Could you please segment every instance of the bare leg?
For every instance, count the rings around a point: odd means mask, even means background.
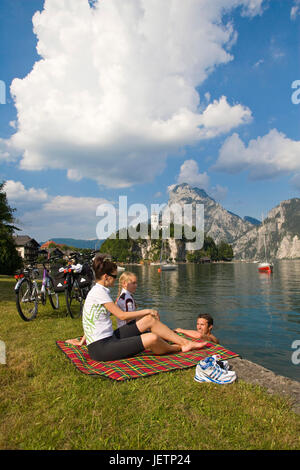
[[[150,349],[154,354],[159,355],[168,354],[177,352],[181,351],[181,347],[180,346],[175,344],[171,345],[155,334],[153,333],[145,333],[140,336],[140,337],[145,348],[146,349]]]
[[[191,350],[203,348],[208,342],[197,342],[188,340],[180,336],[173,331],[166,325],[161,322],[150,315],[146,315],[135,323],[140,332],[146,332],[150,327],[151,333],[155,334],[162,339],[166,341],[169,341],[179,346],[182,352],[187,352]]]

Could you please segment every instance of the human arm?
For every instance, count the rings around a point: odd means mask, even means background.
[[[182,333],[194,339],[200,339],[204,341],[207,341],[219,344],[219,340],[213,335],[210,333],[206,334],[202,334],[199,332],[195,330],[187,330],[180,328],[176,328],[174,331],[178,333]]]
[[[198,331],[194,330],[188,330],[180,328],[176,328],[174,331],[178,333],[182,333],[194,339],[201,339],[202,337],[202,336]]]
[[[219,344],[219,340],[215,336],[210,333],[206,335],[202,335],[201,338],[202,339],[205,341],[213,342],[214,343]]]
[[[142,310],[130,311],[127,312],[122,310],[113,302],[109,302],[104,304],[105,308],[111,313],[117,317],[118,319],[128,321],[141,318],[149,314],[159,320],[159,315],[157,311],[152,309],[146,309]]]

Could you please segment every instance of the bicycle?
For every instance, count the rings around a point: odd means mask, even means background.
[[[60,268],[59,272],[64,272],[65,276],[65,295],[67,311],[72,318],[78,318],[82,315],[83,303],[94,282],[93,277],[94,279],[93,273],[88,263],[84,261],[83,256],[79,253],[73,253],[69,255],[70,263],[66,268]],[[80,260],[84,262],[82,264],[78,262]]]
[[[38,309],[38,303],[40,302],[45,306],[48,295],[51,306],[55,310],[59,308],[59,301],[58,294],[54,292],[54,287],[53,280],[49,273],[48,269],[44,263],[42,263],[44,269],[43,272],[42,285],[40,290],[36,279],[39,277],[39,271],[36,266],[36,263],[32,263],[27,265],[23,271],[22,271],[14,276],[17,282],[15,286],[16,300],[16,304],[19,315],[25,321],[30,321],[37,317]]]

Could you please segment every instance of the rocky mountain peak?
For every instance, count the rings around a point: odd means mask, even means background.
[[[187,203],[191,203],[197,201],[201,201],[205,199],[215,202],[204,190],[196,187],[192,187],[186,183],[181,183],[183,184],[173,185],[169,187],[169,195],[170,201],[175,202],[178,200]]]
[[[196,187],[192,187],[186,183],[179,184],[169,187],[169,196],[168,207],[175,203],[181,206],[185,204],[190,204],[194,207],[198,204],[204,204],[204,230],[206,234],[212,237],[217,244],[223,241],[231,243],[246,232],[253,228],[253,224],[228,211],[207,194],[204,190]]]
[[[261,225],[252,229],[237,240],[234,244],[233,248],[236,259],[254,259],[263,260],[268,257],[269,261],[275,259],[289,259],[300,258],[300,198],[294,198],[287,200],[281,202],[267,214]],[[265,244],[266,246],[266,254],[265,251]]]

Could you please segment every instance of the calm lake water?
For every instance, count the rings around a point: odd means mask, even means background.
[[[159,311],[161,320],[171,328],[180,327],[190,329],[195,329],[197,314],[202,313],[210,313],[214,319],[214,332],[222,345],[238,353],[244,358],[255,362],[277,373],[300,381],[300,365],[293,364],[292,355],[295,350],[291,348],[293,342],[300,339],[300,261],[279,261],[274,263],[274,271],[271,275],[258,273],[257,264],[249,263],[239,263],[196,265],[179,265],[178,271],[157,273],[158,266],[126,266],[127,269],[137,274],[139,283],[135,296],[139,308],[152,307]],[[116,296],[116,286],[111,293]]]

